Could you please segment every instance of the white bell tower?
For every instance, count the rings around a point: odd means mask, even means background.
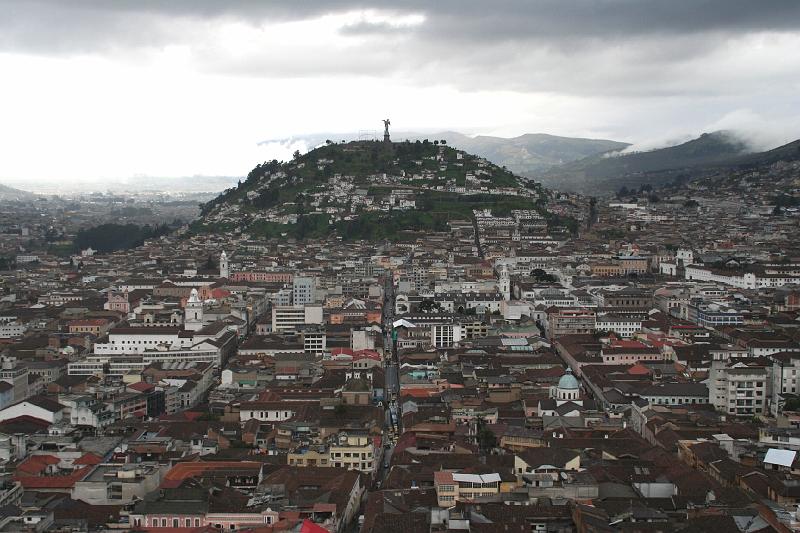
[[[225,251],[222,251],[219,261],[219,278],[228,278],[230,273],[229,268],[229,263],[227,255]]]
[[[502,264],[500,268],[499,277],[499,291],[502,293],[504,300],[509,301],[511,298],[510,277],[507,264]]]
[[[203,302],[201,301],[197,290],[193,288],[188,299],[185,307],[184,320],[184,329],[191,331],[199,331],[203,326]]]

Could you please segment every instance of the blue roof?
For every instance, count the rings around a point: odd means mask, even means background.
[[[579,383],[572,373],[569,367],[566,372],[560,379],[558,383],[558,389],[574,389],[576,390],[580,388]]]

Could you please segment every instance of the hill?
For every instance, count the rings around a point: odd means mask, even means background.
[[[446,132],[432,137],[446,140],[450,144],[467,151],[479,155],[522,175],[528,175],[558,165],[592,156],[626,148],[629,144],[610,140],[564,137],[538,133],[509,138],[489,136],[478,136],[472,137],[453,132]]]
[[[19,201],[32,200],[37,197],[35,194],[25,191],[0,184],[0,200],[7,201]]]
[[[526,134],[510,138],[483,135],[471,136],[458,132],[446,131],[434,133],[404,132],[392,132],[392,138],[399,141],[410,140],[445,140],[448,145],[485,158],[518,174],[527,175],[546,170],[557,165],[612,151],[618,151],[626,148],[629,144],[610,140],[564,137],[540,133]],[[299,142],[311,147],[322,145],[327,139],[348,141],[357,139],[358,135],[348,134],[301,135],[291,139],[268,141],[262,144],[273,142],[285,144]]]
[[[668,179],[686,171],[735,164],[737,160],[744,160],[743,156],[749,151],[745,143],[729,133],[721,132],[706,133],[695,139],[679,145],[646,152],[614,155],[609,154],[594,156],[556,167],[540,176],[544,184],[558,189],[586,193],[608,193],[618,190],[621,186],[633,187]]]
[[[284,163],[273,161],[257,165],[242,182],[202,206],[201,217],[191,227],[192,232],[240,231],[258,237],[320,237],[335,234],[345,239],[399,239],[413,236],[413,231],[446,231],[451,220],[472,220],[474,209],[492,209],[495,214],[509,213],[515,209],[534,209],[546,216],[544,205],[547,192],[540,185],[519,176],[482,158],[445,145],[425,141],[403,142],[354,141],[346,143],[329,143]]]
[[[763,152],[745,155],[735,159],[731,162],[731,166],[742,169],[770,165],[782,161],[800,161],[800,139],[794,141],[770,150]]]

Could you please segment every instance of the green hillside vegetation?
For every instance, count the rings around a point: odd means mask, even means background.
[[[104,224],[79,231],[74,240],[74,247],[75,251],[91,248],[101,253],[105,253],[134,248],[143,244],[145,240],[168,234],[171,230],[167,224],[152,226],[148,225],[140,226],[133,224],[122,224]]]
[[[414,232],[446,230],[450,220],[470,220],[474,209],[492,209],[495,214],[507,214],[514,209],[537,209],[544,214],[543,204],[546,192],[540,185],[517,176],[510,171],[478,157],[452,148],[437,140],[393,143],[366,141],[339,144],[330,142],[304,155],[296,154],[291,162],[270,161],[257,165],[237,187],[228,190],[215,199],[201,206],[201,218],[191,225],[189,234],[209,232],[240,230],[256,237],[272,238],[289,237],[301,239],[325,237],[334,233],[344,239],[365,239],[372,240],[413,238]],[[399,190],[414,202],[413,207],[388,205],[389,195]],[[296,222],[284,221],[296,216]]]

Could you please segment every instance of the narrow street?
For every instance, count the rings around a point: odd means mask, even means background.
[[[384,297],[383,320],[385,351],[385,380],[386,434],[395,437],[399,436],[402,424],[399,401],[399,363],[394,340],[392,338],[395,304],[395,296],[392,275],[387,275],[384,282]]]

